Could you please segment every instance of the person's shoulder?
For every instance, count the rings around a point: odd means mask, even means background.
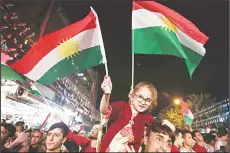
[[[110,103],[112,104],[110,105],[114,106],[125,107],[129,106],[129,103],[124,101],[115,101]]]
[[[116,103],[117,104],[129,105],[129,103],[125,101],[115,101],[111,102],[112,104]]]
[[[128,107],[130,107],[128,102],[122,101],[113,101],[115,102],[111,102],[111,105],[110,103],[112,110],[120,110],[120,111],[124,109],[128,109]]]

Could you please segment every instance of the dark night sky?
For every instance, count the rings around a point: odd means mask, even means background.
[[[171,95],[178,96],[185,96],[191,93],[198,93],[203,92],[210,93],[219,100],[222,100],[228,97],[229,93],[229,4],[228,0],[161,0],[160,3],[176,11],[191,21],[203,32],[210,38],[205,46],[206,50],[206,55],[194,73],[192,81],[190,80],[184,60],[173,56],[139,55],[135,55],[135,83],[142,81],[149,81],[153,83],[158,90],[159,94],[158,106],[153,114],[156,114],[163,108],[171,104],[173,102],[168,98],[163,96],[162,93],[166,92]],[[83,1],[61,1],[62,6],[66,11],[67,15],[72,22],[75,22],[81,19],[88,14],[91,5],[95,10],[99,17],[108,63],[109,74],[111,77],[113,84],[112,101],[119,100],[127,100],[127,96],[131,83],[131,24],[132,2],[131,0],[118,1],[112,0]],[[100,74],[101,79],[100,84],[105,74],[104,66],[102,65],[96,67]],[[102,94],[101,90],[99,87],[98,98],[98,106]]]

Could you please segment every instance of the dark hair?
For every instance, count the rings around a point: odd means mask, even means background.
[[[186,134],[190,134],[192,133],[188,130],[186,129],[182,129],[184,130],[181,130],[182,136],[184,138]]]
[[[33,133],[37,132],[41,134],[41,139],[43,136],[43,134],[40,129],[35,129],[31,132]]]
[[[191,134],[193,139],[196,140],[194,138],[196,137],[196,133],[199,132],[200,134],[200,131],[196,130],[194,130]]]
[[[154,123],[150,126],[147,128],[147,134],[145,135],[149,136],[150,132],[159,133],[160,133],[164,134],[169,135],[170,138],[174,137],[173,136],[173,131],[166,125],[162,125],[162,123],[160,122],[156,122]]]
[[[15,125],[15,127],[20,127],[22,132],[23,130],[24,132],[24,124],[26,124],[22,121],[18,121]]]
[[[8,132],[8,137],[13,137],[15,135],[16,129],[14,125],[7,123],[3,124],[0,125],[3,126]]]
[[[61,122],[60,123],[56,123],[51,126],[48,131],[50,131],[54,129],[59,128],[61,129],[64,137],[66,137],[68,133],[69,129],[67,125],[65,123]]]
[[[217,132],[213,130],[212,130],[208,133],[213,134],[213,133],[217,134]]]
[[[23,127],[25,123],[23,121],[20,121],[16,122],[15,126],[21,126],[22,125]]]
[[[217,137],[211,133],[207,133],[204,137],[205,142],[208,144],[209,144],[213,141],[215,141],[215,137]]]
[[[219,137],[226,136],[224,135],[228,134],[228,130],[227,132],[226,128],[219,128],[218,131],[218,133],[217,133]]]

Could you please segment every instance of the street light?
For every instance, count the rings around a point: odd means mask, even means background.
[[[173,106],[174,105],[180,105],[181,101],[179,98],[175,98],[177,99],[174,99],[173,104],[172,104],[165,108],[160,111],[161,113],[164,109],[165,110]]]
[[[174,104],[177,105],[179,105],[181,102],[181,100],[177,98],[177,99],[174,100]]]

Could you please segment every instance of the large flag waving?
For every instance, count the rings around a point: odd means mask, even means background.
[[[135,54],[148,54],[169,55],[178,56],[176,57],[184,58],[191,78],[196,68],[205,54],[205,49],[203,46],[209,38],[201,32],[199,30],[194,24],[176,12],[160,4],[153,1],[133,1],[132,22],[132,38],[133,36],[132,43],[133,46],[132,51]]]
[[[30,79],[44,85],[50,84],[61,78],[86,69],[106,62],[104,50],[100,50],[103,42],[101,42],[102,38],[100,30],[98,28],[98,19],[96,13],[91,9],[90,13],[82,20],[70,25],[55,32],[45,35],[18,61],[8,66],[12,67],[12,68],[19,73],[24,75]]]
[[[194,117],[192,113],[188,107],[186,103],[185,104],[181,98],[181,107],[184,118],[184,123],[190,126],[192,125]]]

